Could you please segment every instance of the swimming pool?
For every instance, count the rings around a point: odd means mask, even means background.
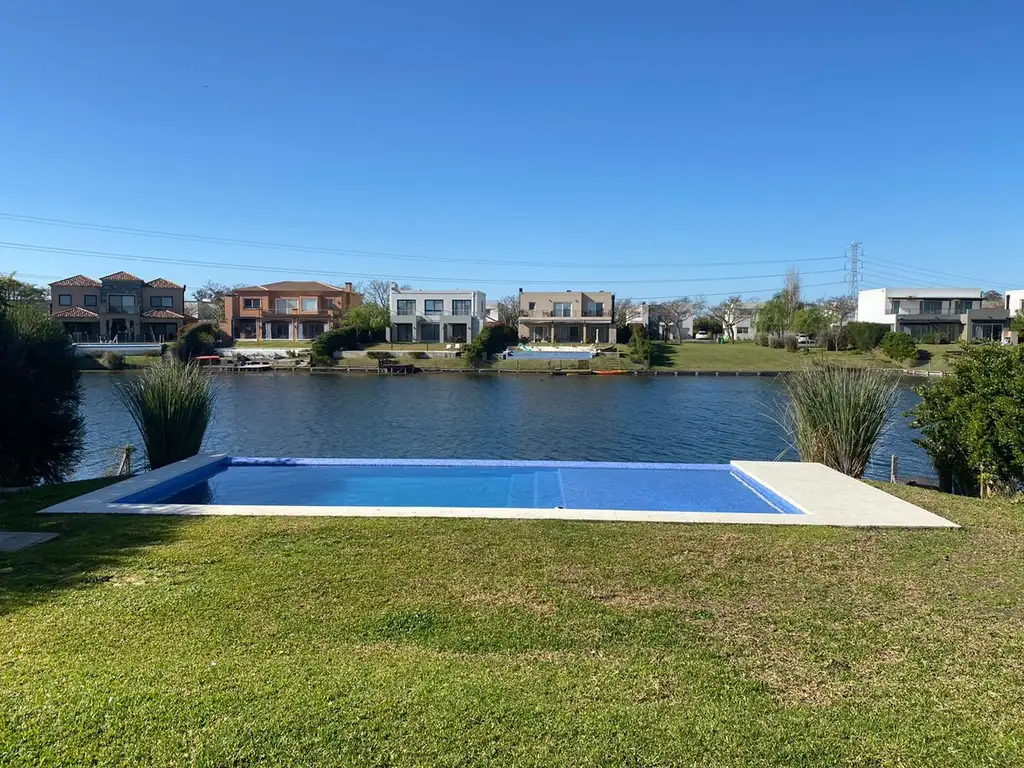
[[[403,507],[644,510],[671,512],[691,511],[772,514],[803,514],[797,509],[730,465],[640,464],[577,462],[402,461],[231,458],[197,473],[175,478],[118,499],[119,504],[187,504],[370,507]]]
[[[534,351],[515,350],[507,352],[506,359],[540,359],[563,360],[590,360],[595,354],[588,351],[573,351],[569,350],[563,351],[552,350]]]
[[[953,523],[817,463],[735,461],[727,465],[698,464],[451,460],[328,459],[252,458],[202,454],[48,507],[43,513],[314,516],[449,517],[615,521],[690,522],[925,527],[956,527]]]

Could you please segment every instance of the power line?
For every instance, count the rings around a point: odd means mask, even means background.
[[[952,287],[947,283],[943,284],[938,282],[943,278],[939,275],[931,275],[927,271],[917,267],[909,267],[898,264],[887,262],[882,262],[870,261],[871,268],[878,272],[883,270],[905,276],[898,278],[905,281],[910,280],[919,284],[932,283],[940,283],[935,287]],[[992,283],[995,281],[985,281],[976,277],[971,279],[972,282],[983,281]],[[875,267],[876,263],[878,266],[877,270]]]
[[[398,275],[380,275],[324,270],[314,270],[289,267],[256,266],[219,262],[146,256],[131,254],[63,248],[20,243],[0,242],[0,248],[31,252],[41,252],[97,258],[213,268],[266,272],[372,279],[428,281],[469,284],[492,283],[504,284],[515,283],[539,285],[564,284],[564,279],[535,280],[470,278],[466,277],[451,278],[432,276]],[[785,273],[775,274],[723,276],[667,279],[662,277],[636,280],[613,280],[617,284],[675,283],[706,282],[725,280],[762,279],[784,277]],[[811,271],[804,274],[820,274],[844,272],[844,268]]]
[[[780,286],[776,286],[753,289],[746,289],[717,293],[702,293],[701,296],[706,297],[724,296],[729,297],[741,294],[759,294],[769,292],[777,292]],[[670,296],[658,296],[622,297],[637,301],[651,301],[670,300],[684,298],[677,295]],[[847,285],[847,280],[825,283],[802,285],[801,288],[816,288],[843,285]]]
[[[376,258],[450,263],[555,268],[593,267],[592,262],[570,262],[530,261],[499,259],[468,259],[399,253],[346,249],[233,238],[228,238],[110,225],[0,212],[0,219],[45,226],[55,226],[116,233],[138,236],[275,250],[346,256],[366,256]],[[843,257],[806,257],[797,259],[748,260],[710,264],[707,266],[745,266],[757,264],[802,263],[838,260]],[[666,265],[662,262],[652,264],[630,263],[630,268],[651,268],[664,269]]]

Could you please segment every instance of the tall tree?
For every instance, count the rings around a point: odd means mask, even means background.
[[[998,290],[987,290],[982,297],[982,307],[987,308],[1002,308],[1004,303],[1004,294]]]
[[[353,307],[341,318],[341,327],[355,329],[358,340],[364,332],[371,337],[374,333],[378,333],[388,327],[390,323],[390,311],[387,307],[372,302]]]
[[[686,296],[658,304],[653,311],[656,316],[660,318],[660,322],[678,339],[682,338],[687,320],[699,314],[703,308],[700,300]]]
[[[374,279],[360,285],[359,292],[362,293],[367,303],[373,304],[383,307],[389,307],[392,281],[380,279]],[[411,286],[407,284],[399,286],[399,290],[411,290]]]
[[[733,296],[708,309],[708,315],[719,322],[730,339],[735,341],[736,335],[736,326],[743,320],[751,316],[752,312],[746,308],[740,296]]]
[[[512,294],[498,299],[497,304],[499,321],[508,328],[517,329],[518,327],[520,318],[524,316],[525,311],[521,309],[521,304],[519,294]]]
[[[16,279],[16,272],[9,275],[0,275],[0,303],[29,302],[43,303],[49,299],[49,292],[48,288],[38,286]]]
[[[799,272],[795,267],[791,267],[786,274],[784,287],[781,294],[786,312],[786,326],[788,326],[795,312],[800,309],[802,305],[801,296],[801,282]]]
[[[192,290],[193,301],[202,302],[208,302],[212,308],[217,320],[223,320],[225,316],[224,305],[224,297],[246,284],[224,284],[209,280],[201,286]]]

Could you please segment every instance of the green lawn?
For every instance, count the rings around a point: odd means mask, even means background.
[[[238,350],[243,350],[247,348],[259,348],[263,347],[285,349],[297,349],[308,348],[313,344],[311,340],[300,341],[284,340],[279,341],[273,340],[254,341],[236,340],[232,348]]]
[[[154,364],[160,360],[160,356],[156,355],[141,356],[139,355],[129,355],[124,357],[125,367],[123,370],[128,370],[145,368]],[[99,358],[87,355],[76,357],[80,370],[95,371],[110,371],[100,362]]]
[[[964,530],[888,531],[795,527],[522,521],[307,518],[38,517],[32,511],[104,480],[0,497],[0,529],[59,531],[61,538],[19,553],[0,555],[0,763],[6,766],[141,765],[252,766],[752,766],[1009,766],[1024,763],[1024,507],[899,487],[893,492],[964,524]]]

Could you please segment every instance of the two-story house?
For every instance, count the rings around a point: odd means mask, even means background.
[[[318,281],[280,281],[240,288],[224,297],[225,318],[221,325],[223,331],[236,340],[279,340],[283,341],[312,340],[331,327],[332,321],[362,302],[362,295],[354,290],[351,281],[340,287]]]
[[[534,341],[587,344],[592,343],[616,343],[615,315],[615,296],[608,292],[581,292],[577,291],[551,292],[524,292],[520,290],[520,307],[522,314],[519,323],[519,335]]]
[[[979,288],[880,288],[859,292],[857,318],[861,322],[881,323],[890,326],[892,330],[909,334],[916,339],[934,333],[948,341],[979,339],[999,340],[1008,324],[1010,315],[1005,308],[982,308],[983,291]]]
[[[116,341],[162,342],[175,339],[184,322],[184,298],[185,288],[161,277],[148,282],[130,273],[119,271],[96,280],[84,275],[77,275],[51,283],[51,314],[62,323],[73,340],[83,342]]]
[[[473,341],[485,325],[487,313],[485,292],[469,290],[439,291],[402,289],[392,283],[389,300],[391,320],[386,339],[391,342],[456,343],[468,343]]]

